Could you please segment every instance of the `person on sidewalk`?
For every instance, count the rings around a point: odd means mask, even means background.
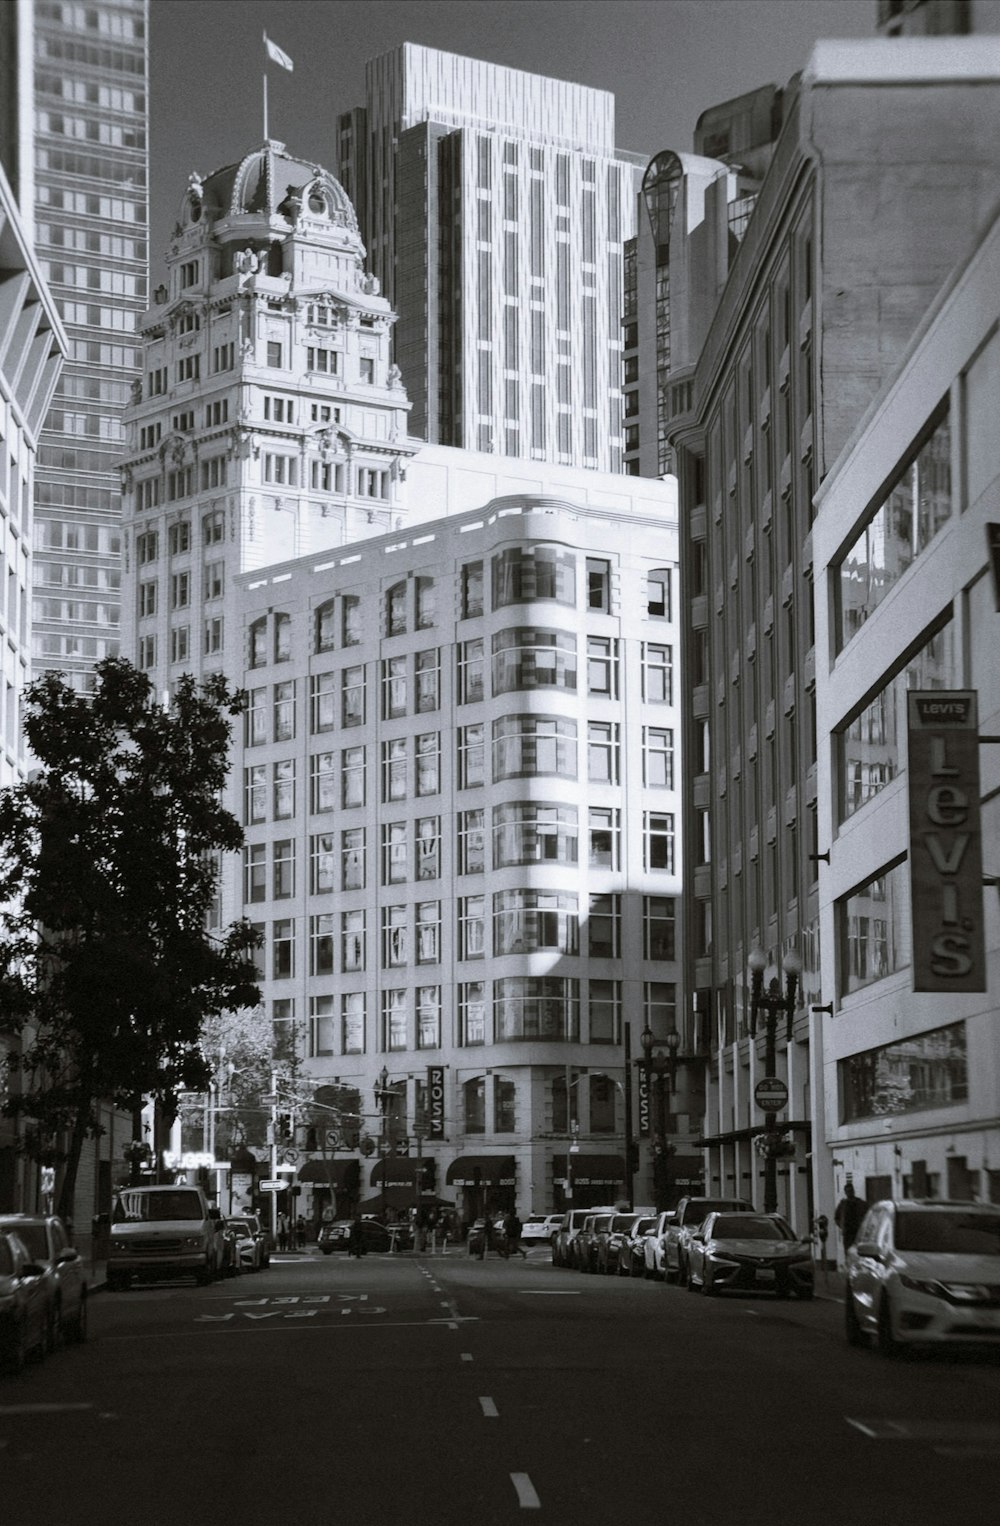
[[[844,1189],[844,1196],[838,1204],[835,1213],[835,1221],[841,1233],[845,1255],[856,1239],[857,1233],[868,1206],[864,1199],[857,1196],[852,1182],[848,1181]]]
[[[284,1212],[280,1212],[278,1216],[278,1248],[279,1252],[284,1252],[288,1250],[289,1246],[289,1220],[287,1216]]]
[[[518,1253],[526,1260],[526,1252],[521,1244],[522,1224],[515,1210],[511,1210],[504,1222],[504,1232],[506,1237],[509,1254]]]

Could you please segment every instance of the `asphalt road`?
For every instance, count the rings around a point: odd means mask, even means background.
[[[960,1516],[973,1522],[995,1518],[1000,1476],[1000,1354],[888,1360],[844,1345],[836,1302],[778,1303],[766,1295],[709,1300],[660,1284],[584,1276],[551,1267],[547,1251],[534,1250],[526,1261],[474,1260],[464,1256],[279,1257],[262,1273],[203,1289],[179,1284],[93,1297],[90,1341],[0,1382],[0,1520],[7,1526],[246,1526],[293,1521],[323,1526],[487,1526],[535,1520],[554,1526],[620,1521],[648,1526],[939,1526]]]

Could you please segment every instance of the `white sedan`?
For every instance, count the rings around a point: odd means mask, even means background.
[[[523,1222],[521,1240],[523,1246],[527,1248],[533,1245],[550,1245],[553,1237],[563,1218],[563,1214],[532,1214]]]

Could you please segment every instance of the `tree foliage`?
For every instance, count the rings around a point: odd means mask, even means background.
[[[204,1087],[208,1071],[199,1036],[205,1018],[259,1002],[253,955],[255,936],[248,922],[236,922],[219,937],[206,931],[207,915],[217,891],[218,856],[242,847],[242,827],[220,802],[227,772],[231,717],[241,711],[244,699],[218,674],[199,684],[189,675],[180,679],[168,707],[159,703],[149,679],[122,658],[98,663],[94,694],[80,696],[57,674],[43,675],[26,693],[25,734],[38,766],[29,779],[0,793],[0,947],[0,1035],[12,1040],[7,1062],[14,1074],[3,1110],[22,1116],[25,1147],[39,1159],[65,1160],[62,1211],[71,1204],[82,1140],[98,1132],[97,1102],[104,1098],[129,1108],[145,1093],[172,1103],[180,1089]]]

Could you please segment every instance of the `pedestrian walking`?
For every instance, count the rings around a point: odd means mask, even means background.
[[[356,1213],[351,1223],[348,1234],[348,1255],[360,1259],[365,1252],[361,1215]]]
[[[278,1250],[281,1252],[287,1251],[289,1247],[289,1220],[287,1215],[283,1211],[278,1214]]]
[[[300,1213],[296,1219],[295,1226],[296,1244],[298,1249],[304,1249],[306,1244],[306,1223],[303,1215]]]
[[[515,1210],[511,1210],[504,1222],[504,1230],[509,1254],[518,1253],[526,1260],[526,1252],[521,1244],[522,1224]]]
[[[835,1213],[835,1221],[841,1233],[845,1253],[855,1242],[860,1225],[868,1206],[864,1199],[857,1196],[852,1182],[848,1181],[844,1189],[844,1196],[838,1204]]]

